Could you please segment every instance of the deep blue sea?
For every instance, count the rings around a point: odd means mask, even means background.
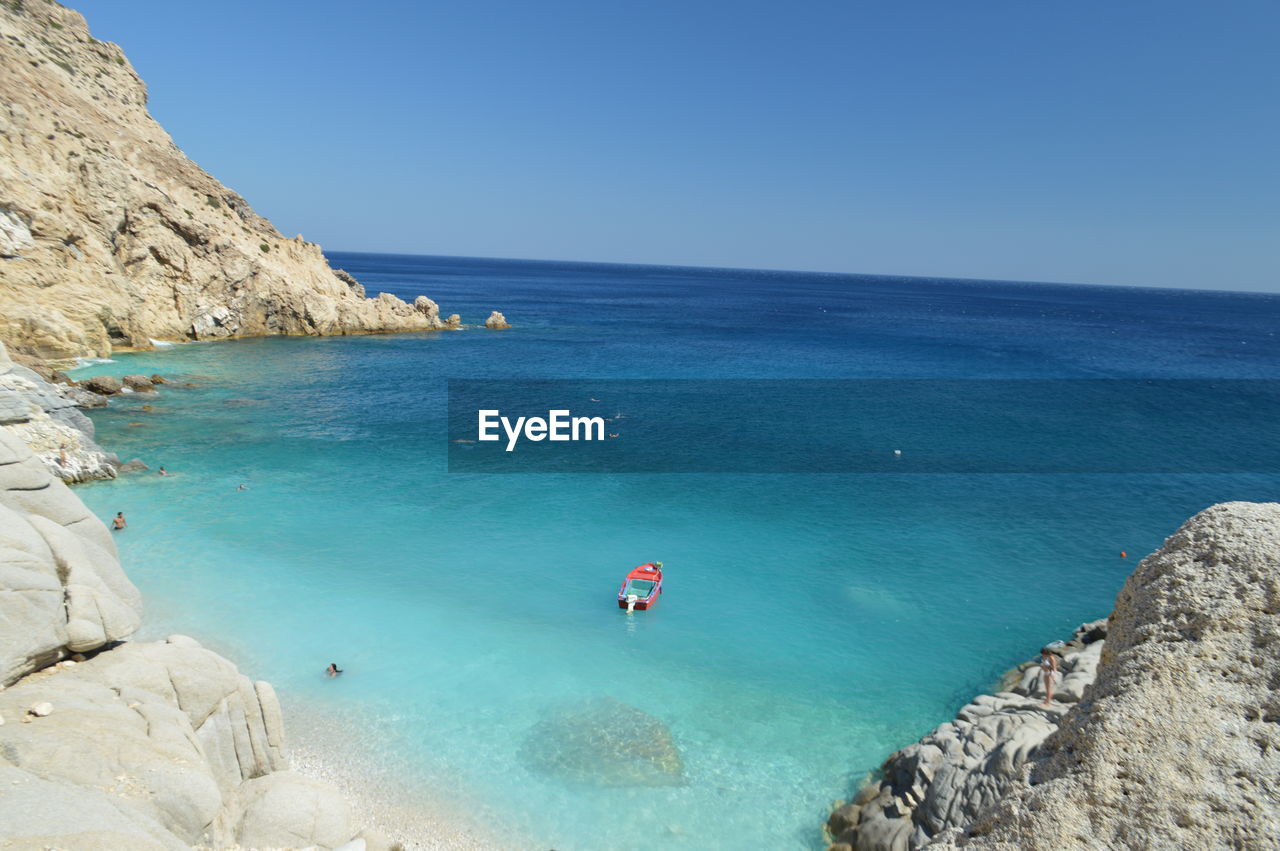
[[[856,474],[774,474],[763,450],[757,472],[722,474],[480,475],[448,472],[445,412],[447,378],[583,378],[699,378],[1163,378],[1280,378],[1280,296],[1255,294],[340,253],[328,254],[373,292],[429,296],[473,324],[499,308],[515,327],[385,336],[182,344],[89,366],[81,374],[161,373],[171,380],[155,400],[126,396],[94,416],[102,444],[175,475],[138,474],[77,490],[103,519],[123,509],[131,526],[118,537],[126,567],[147,601],[148,635],[187,632],[230,654],[249,675],[274,682],[286,706],[308,706],[342,719],[348,736],[373,742],[371,758],[408,783],[492,825],[515,847],[571,849],[819,849],[826,812],[890,753],[937,725],[1005,670],[1083,621],[1104,616],[1132,566],[1196,511],[1221,500],[1280,500],[1280,476],[1259,474]],[[577,724],[609,751],[664,724],[682,767],[674,785],[621,785],[609,759],[563,731]],[[656,558],[666,563],[666,594],[654,610],[629,616],[615,608],[616,586],[630,567]],[[347,671],[331,681],[322,672],[331,660]],[[544,757],[562,746],[565,772]]]

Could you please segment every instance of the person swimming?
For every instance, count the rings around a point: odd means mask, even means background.
[[[326,670],[326,675],[329,677],[335,677],[343,673],[343,670],[339,668],[335,663],[330,663]]]
[[[158,470],[158,475],[163,476],[169,475],[164,466],[160,466]]]
[[[116,516],[113,519],[113,530],[121,530],[127,528],[127,522],[122,512],[118,512]]]

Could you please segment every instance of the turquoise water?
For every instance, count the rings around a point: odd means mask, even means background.
[[[80,374],[159,372],[173,380],[155,400],[127,396],[93,416],[104,444],[175,475],[135,475],[77,490],[103,519],[123,509],[131,525],[118,539],[127,568],[146,598],[149,635],[178,631],[213,640],[254,677],[272,680],[287,705],[314,704],[379,737],[377,758],[407,780],[484,815],[520,848],[817,848],[826,811],[889,753],[936,725],[1009,666],[1082,621],[1105,615],[1130,568],[1192,513],[1218,500],[1280,498],[1280,477],[1272,475],[470,475],[446,473],[445,378],[1280,377],[1280,299],[1273,296],[365,255],[333,256],[371,290],[428,294],[472,323],[499,307],[517,327],[507,331],[185,344],[89,367]],[[610,697],[664,722],[683,765],[680,785],[611,787],[558,775],[525,758],[542,721]],[[615,608],[616,587],[631,566],[657,558],[666,564],[666,591],[656,609],[629,617]],[[348,672],[334,681],[322,675],[331,660]]]

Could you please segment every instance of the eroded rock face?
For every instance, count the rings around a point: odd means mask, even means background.
[[[1004,691],[979,696],[960,710],[954,721],[946,722],[917,742],[890,756],[883,766],[883,779],[862,789],[854,802],[838,808],[828,821],[828,831],[837,843],[862,851],[885,851],[922,847],[951,828],[970,825],[984,810],[997,802],[1015,783],[1064,716],[1095,679],[1097,663],[1105,644],[1106,620],[1083,624],[1058,650],[1061,658],[1052,701],[1045,705],[1044,678],[1036,657],[1006,674]]]
[[[1011,672],[1008,692],[976,698],[956,719],[888,760],[883,781],[864,788],[854,802],[835,810],[828,824],[837,849],[1038,849],[1274,847],[1280,832],[1280,574],[1280,504],[1226,503],[1201,511],[1140,564],[1123,587],[1108,622],[1083,625],[1064,650],[1063,676],[1049,710],[1039,706],[1040,675],[1033,661]]]
[[[0,823],[5,824],[5,840],[22,847],[187,848],[197,844],[209,847],[337,847],[354,835],[347,804],[332,789],[287,771],[281,713],[274,691],[266,682],[253,683],[226,660],[183,635],[164,642],[122,645],[70,667],[57,666],[26,678],[0,693],[0,715],[16,719],[27,706],[47,704],[52,710],[25,723],[0,725]],[[41,818],[31,818],[31,802],[38,799]]]
[[[486,328],[493,329],[503,329],[512,327],[508,323],[503,314],[495,310],[491,314],[484,323]]]
[[[331,334],[441,328],[438,314],[385,294],[370,300],[350,275],[334,273],[316,245],[300,238],[286,239],[242,199],[191,162],[146,111],[147,90],[118,46],[92,38],[81,15],[48,0],[0,4],[0,196],[0,257],[5,285],[0,288],[0,338],[19,350],[42,357],[105,356],[118,347],[150,348],[153,340],[211,339],[262,334]]]
[[[54,478],[19,437],[0,427],[0,590],[0,684],[9,684],[22,675],[46,666],[67,653],[90,651],[130,635],[139,627],[142,609],[140,596],[121,568],[111,533],[60,480]]]
[[[604,698],[555,712],[533,728],[521,752],[523,760],[534,769],[571,782],[602,786],[667,786],[684,784],[683,765],[671,734],[664,723],[654,716],[610,698]]]
[[[1280,514],[1280,504],[1236,503],[1215,505],[1192,518],[1155,553],[1141,562],[1118,596],[1095,683],[1044,747],[1028,776],[970,829],[971,839],[957,832],[946,843],[971,848],[1271,848],[1280,836]]]
[[[4,345],[0,342],[0,429],[17,437],[32,450],[52,474],[66,482],[75,482],[115,477],[118,458],[102,450],[94,440],[94,425],[78,408],[94,404],[99,397],[79,387],[65,384],[50,384],[43,376],[10,360]]]

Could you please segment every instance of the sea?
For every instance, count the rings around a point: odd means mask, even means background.
[[[488,827],[510,847],[569,849],[820,849],[825,817],[892,753],[929,731],[1014,666],[1083,622],[1106,616],[1127,575],[1189,516],[1218,501],[1280,499],[1280,476],[1242,460],[1219,473],[1154,470],[1019,472],[839,467],[798,473],[771,453],[808,439],[781,426],[733,471],[477,472],[450,461],[449,380],[581,379],[597,390],[573,404],[609,419],[608,430],[627,440],[628,418],[648,414],[648,435],[661,434],[662,412],[632,410],[610,396],[618,379],[788,380],[1215,380],[1280,378],[1280,296],[1231,292],[330,252],[330,263],[355,275],[371,294],[427,295],[471,326],[461,331],[174,344],[85,365],[75,375],[157,373],[168,379],[157,396],[125,395],[92,414],[101,444],[152,469],[76,489],[103,520],[123,510],[130,524],[115,540],[147,607],[145,638],[183,632],[232,657],[244,673],[274,683],[289,717],[338,719],[291,735],[358,742],[371,765]],[[631,567],[657,559],[664,563],[664,592],[653,610],[628,614],[616,605],[618,586]],[[674,459],[697,456],[674,426],[665,436]],[[1181,422],[1180,408],[1156,409],[1144,429]],[[866,450],[908,456],[927,447],[880,444]],[[476,328],[496,308],[513,328]],[[734,407],[702,409],[733,430]],[[1207,418],[1204,446],[1220,438]],[[1112,411],[1085,409],[1105,425]]]

